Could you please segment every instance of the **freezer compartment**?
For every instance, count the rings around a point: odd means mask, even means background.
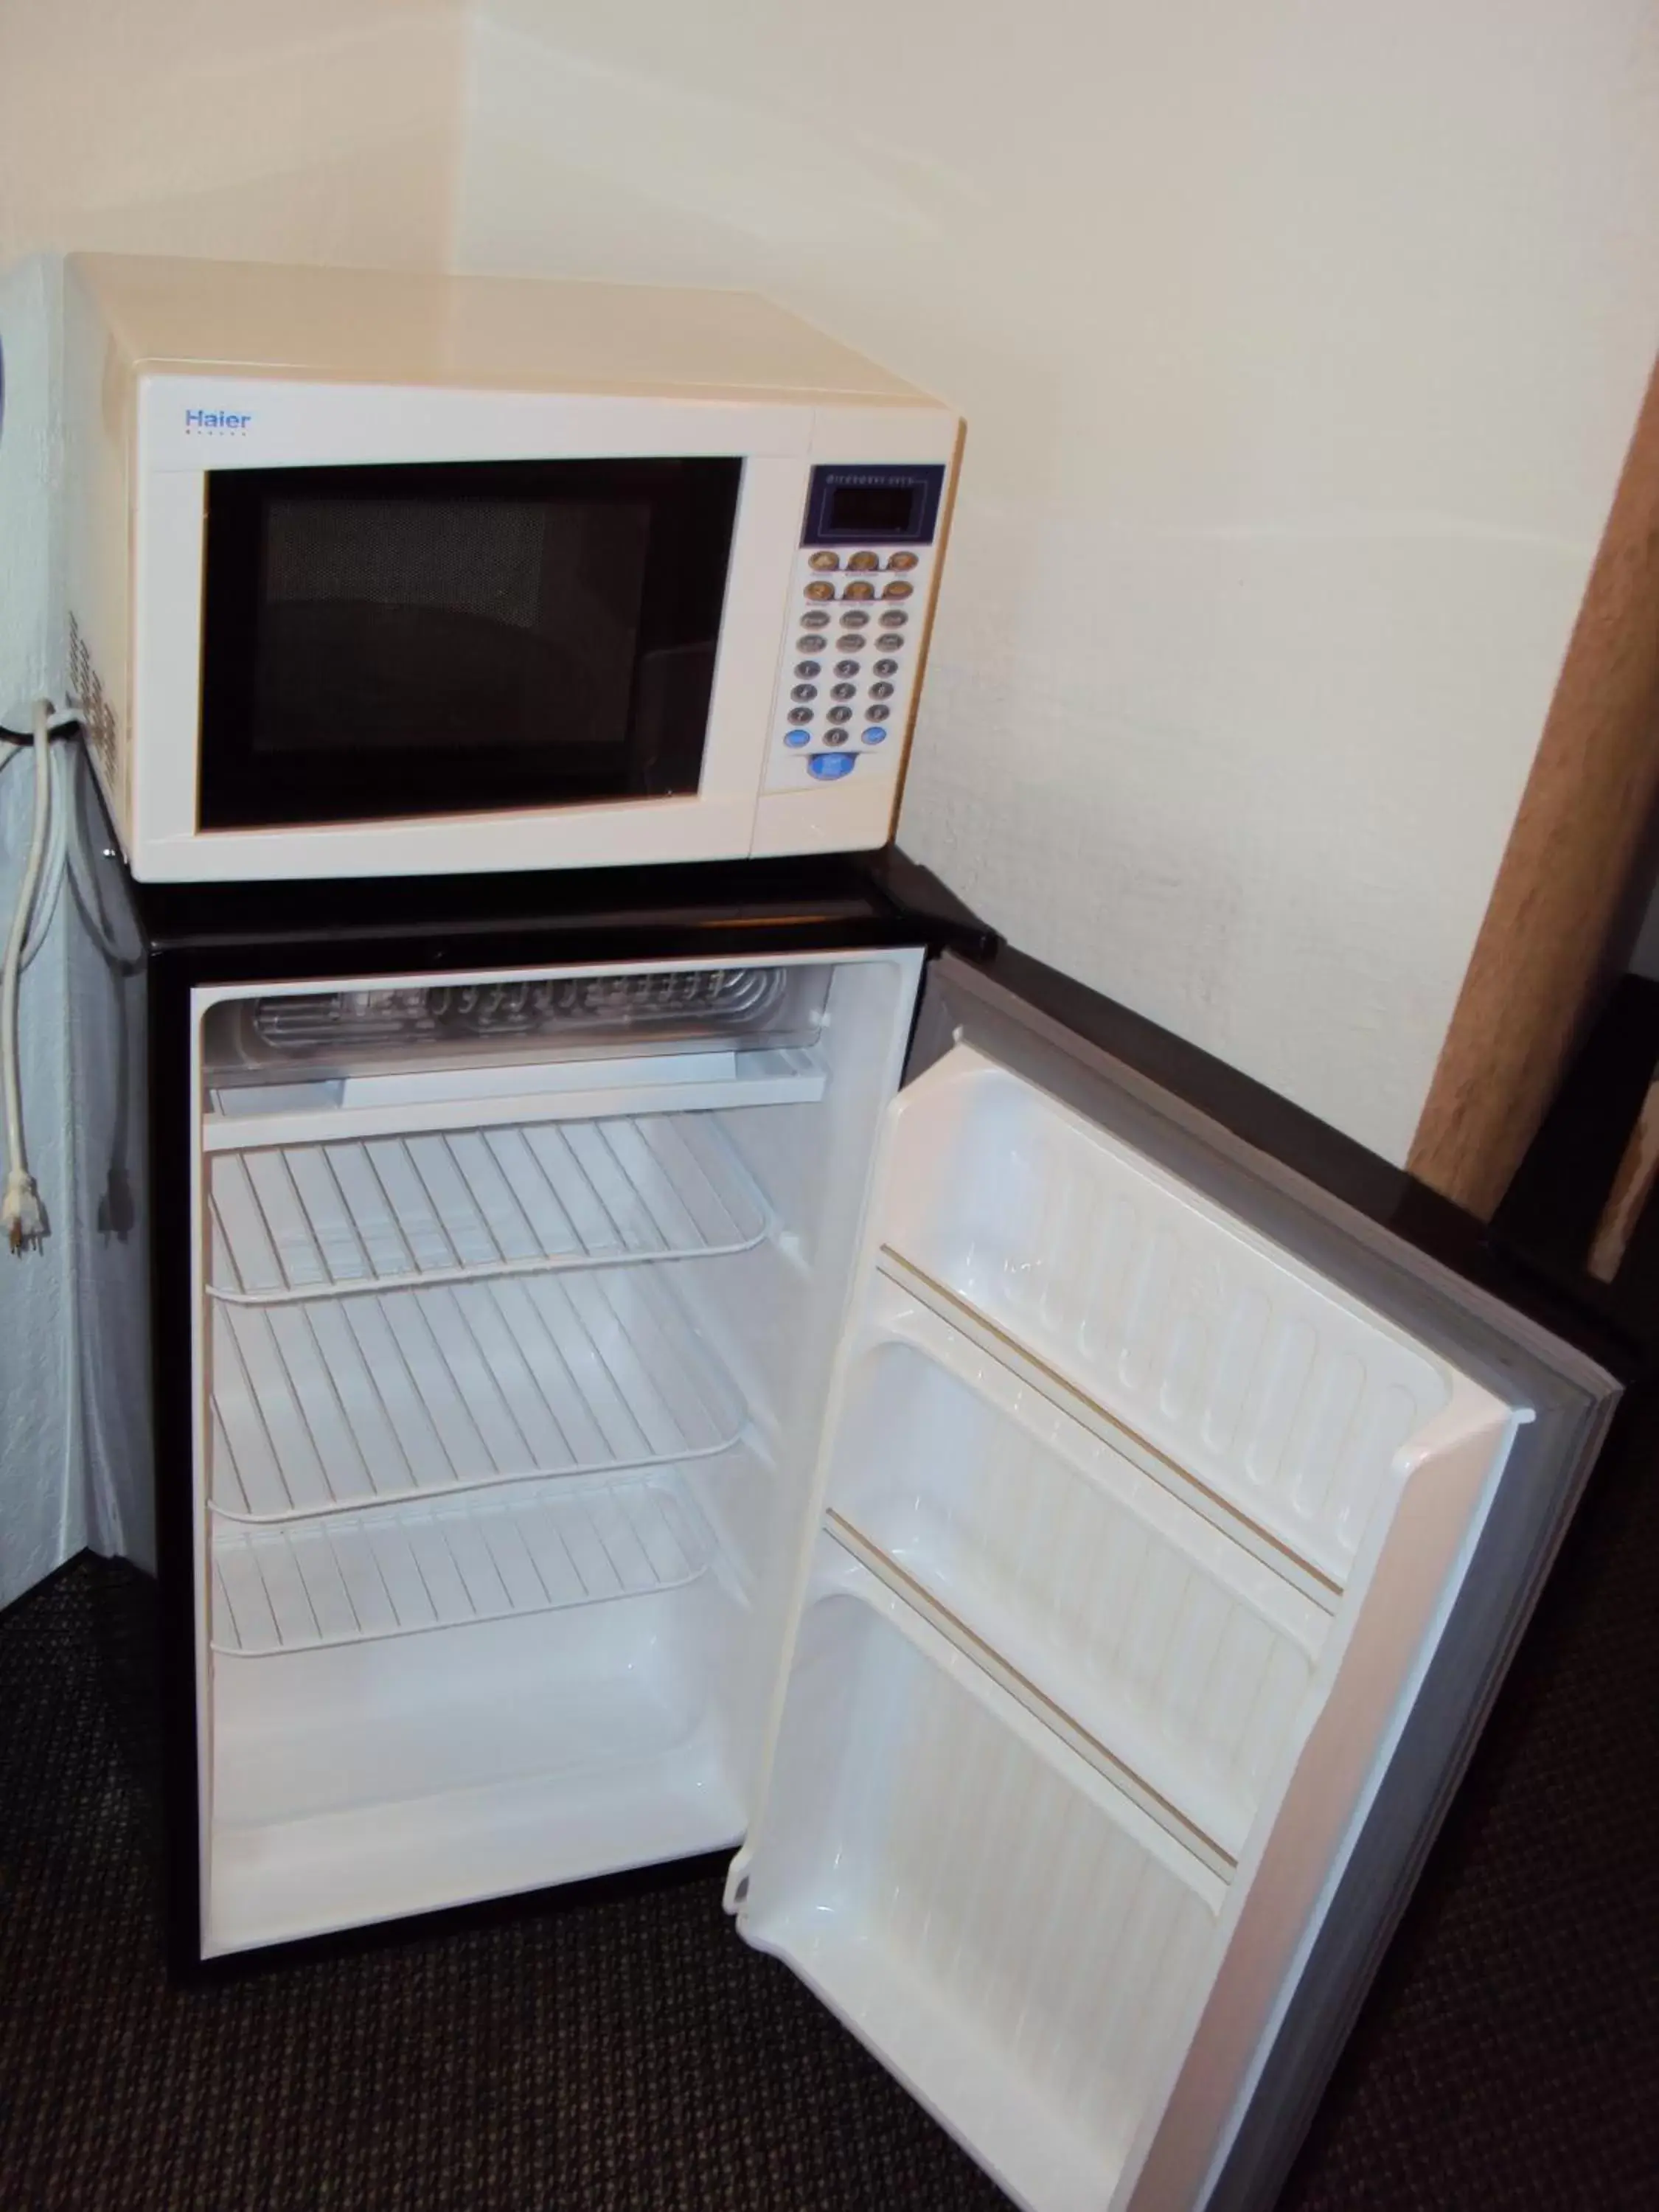
[[[1237,1861],[1264,1793],[1310,1718],[1310,1695],[1330,1613],[1206,1521],[1164,1481],[1091,1425],[1091,1408],[1054,1380],[1016,1373],[888,1274],[877,1275],[852,1359],[827,1493],[830,1510],[1227,1857]]]
[[[237,997],[215,1006],[204,1032],[204,1060],[211,1085],[226,1087],[282,1079],[323,1080],[364,1074],[708,1051],[811,1046],[823,1026],[831,970],[821,963],[509,975],[468,981],[359,986]]]
[[[736,1892],[741,1930],[753,1945],[781,1956],[1030,2212],[1099,2212],[1109,2201],[1139,2120],[1159,2096],[1215,1965],[1223,1883],[826,1537],[792,1671],[767,1798]]]
[[[386,1287],[738,1252],[758,1243],[774,1226],[769,1205],[712,1115],[655,1114],[221,1152],[209,1159],[210,1295],[238,1303],[269,1303]]]
[[[1029,1352],[1334,1588],[1345,1583],[1399,1453],[1450,1397],[1448,1371],[1389,1325],[1116,1139],[969,1048],[957,1046],[910,1088],[900,1102],[882,1221],[885,1244]]]
[[[211,1304],[211,1497],[216,1516],[275,1522],[554,1474],[583,1475],[724,1453],[744,1431],[748,1409],[684,1291],[663,1269],[623,1268],[407,1290],[285,1305]]]

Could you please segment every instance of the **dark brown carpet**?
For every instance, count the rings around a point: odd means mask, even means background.
[[[1576,1523],[1469,1773],[1279,2206],[1287,2212],[1482,2212],[1490,2206],[1550,2212],[1655,2212],[1659,2206],[1659,1420],[1652,1408],[1625,1425]]]

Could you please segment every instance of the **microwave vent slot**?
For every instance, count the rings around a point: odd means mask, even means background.
[[[118,804],[122,793],[118,780],[121,759],[116,719],[76,617],[71,611],[69,620],[71,696],[104,789],[113,803]]]

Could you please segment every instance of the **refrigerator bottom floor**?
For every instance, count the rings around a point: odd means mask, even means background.
[[[544,1887],[736,1845],[745,1825],[743,1685],[732,1678],[743,1601],[724,1577],[570,1613],[513,1619],[391,1641],[245,1659],[217,1655],[204,1949],[212,1956]]]

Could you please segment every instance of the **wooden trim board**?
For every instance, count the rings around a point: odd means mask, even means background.
[[[1659,791],[1659,369],[1648,388],[1550,709],[1407,1160],[1412,1174],[1484,1219],[1492,1214],[1553,1096],[1601,972],[1606,948],[1645,847]]]

